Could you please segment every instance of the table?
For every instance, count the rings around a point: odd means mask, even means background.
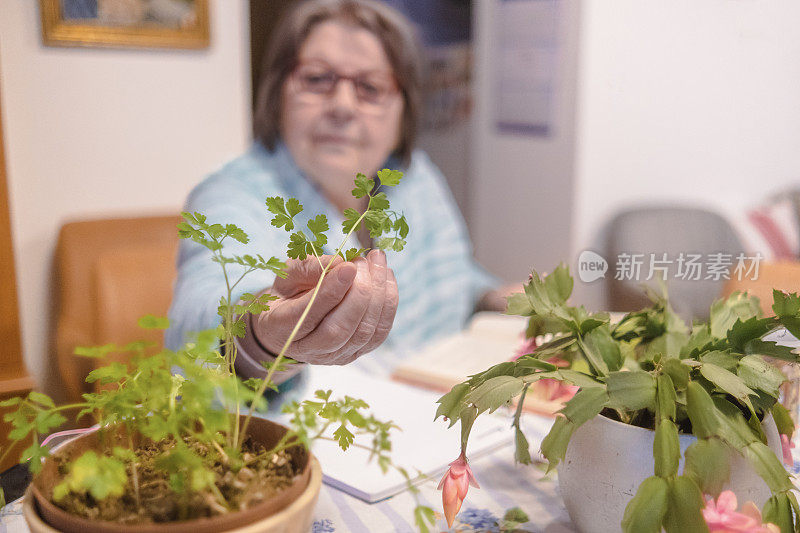
[[[506,446],[469,462],[482,489],[471,488],[452,529],[448,530],[442,513],[441,492],[436,489],[439,479],[430,479],[420,484],[419,503],[432,507],[437,514],[437,525],[432,531],[491,531],[495,522],[503,517],[505,511],[513,507],[520,507],[532,520],[520,527],[524,531],[554,533],[575,533],[558,492],[558,484],[554,475],[545,477],[542,465],[514,465],[514,446]],[[312,533],[350,532],[355,533],[416,532],[413,510],[417,504],[413,496],[407,491],[377,503],[369,504],[324,484],[317,504]],[[388,378],[390,371],[405,356],[387,350],[378,357],[363,358],[349,366],[371,377]],[[21,500],[16,500],[0,510],[0,533],[25,533],[29,531],[22,515]],[[538,449],[539,442],[530,441],[531,450]]]
[[[554,477],[545,477],[540,466],[514,465],[513,447],[505,447],[477,459],[470,464],[482,489],[471,489],[452,529],[448,530],[441,511],[441,492],[436,490],[437,480],[429,480],[420,485],[420,503],[431,506],[437,513],[437,525],[433,531],[492,531],[494,523],[510,508],[517,506],[527,513],[531,520],[520,528],[525,531],[551,533],[575,533],[558,492],[557,482]],[[413,509],[417,503],[408,491],[378,503],[368,504],[324,484],[315,513],[312,533],[350,532],[354,533],[415,532]],[[0,533],[25,533],[29,531],[22,516],[21,499],[6,506],[0,513]]]

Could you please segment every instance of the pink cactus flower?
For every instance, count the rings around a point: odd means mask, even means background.
[[[737,504],[737,499],[733,491],[722,491],[716,501],[712,498],[708,498],[702,513],[711,533],[780,533],[780,529],[776,525],[771,523],[763,524],[760,511],[752,501],[744,504],[740,512],[736,512]]]
[[[783,462],[788,466],[793,466],[794,463],[791,451],[791,449],[795,447],[795,443],[790,440],[787,434],[780,434],[782,448]]]
[[[463,450],[459,457],[454,461],[450,463],[450,467],[441,480],[436,490],[443,490],[442,498],[444,514],[450,528],[455,518],[458,513],[465,498],[470,485],[476,488],[480,488],[468,464]]]

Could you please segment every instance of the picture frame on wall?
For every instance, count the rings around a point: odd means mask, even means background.
[[[43,43],[48,46],[71,47],[156,48],[171,48],[200,49],[208,47],[210,38],[208,0],[40,0]]]

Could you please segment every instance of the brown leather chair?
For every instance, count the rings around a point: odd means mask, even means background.
[[[98,364],[97,360],[73,355],[76,346],[90,346],[110,343],[123,344],[137,340],[161,341],[161,332],[141,330],[137,324],[138,318],[147,314],[166,316],[171,299],[178,241],[176,225],[181,218],[175,216],[88,220],[64,224],[60,232],[55,259],[55,314],[56,320],[54,345],[57,364],[63,384],[65,400],[78,401],[82,393],[92,391],[93,387],[84,381],[87,374]]]
[[[744,277],[740,280],[734,278],[726,282],[723,288],[722,296],[726,297],[736,291],[745,292],[759,298],[762,311],[765,316],[773,316],[772,306],[773,302],[773,289],[782,290],[788,292],[800,292],[800,262],[794,261],[783,261],[771,263],[760,263],[758,277],[754,280]]]

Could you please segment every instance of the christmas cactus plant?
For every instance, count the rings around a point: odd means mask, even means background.
[[[795,426],[785,408],[778,401],[784,375],[768,358],[794,363],[800,359],[791,349],[763,339],[769,333],[783,327],[800,338],[800,296],[774,291],[773,317],[762,317],[757,299],[736,293],[711,305],[709,323],[696,323],[690,328],[673,312],[665,295],[650,294],[654,305],[612,323],[608,313],[594,313],[567,304],[574,284],[567,268],[562,265],[544,278],[534,272],[523,293],[510,296],[508,313],[529,316],[528,336],[550,333],[555,337],[514,361],[501,363],[471,377],[440,398],[437,416],[461,425],[462,459],[475,418],[517,400],[513,426],[516,436],[516,459],[522,463],[530,463],[529,444],[520,426],[521,407],[530,385],[542,379],[555,379],[581,388],[561,410],[540,447],[552,470],[564,459],[573,431],[598,415],[654,431],[653,470],[627,504],[621,526],[628,533],[709,531],[703,516],[704,494],[717,498],[729,475],[728,450],[741,454],[768,486],[771,494],[763,509],[763,521],[778,525],[784,533],[800,529],[800,510],[790,477],[775,453],[767,445],[761,420],[771,413],[784,440],[791,438]],[[461,504],[472,479],[465,461],[459,472],[464,480],[442,496],[448,520]],[[698,439],[685,450],[683,471],[679,472],[680,434],[692,434]],[[546,361],[557,354],[573,363],[566,369]]]

